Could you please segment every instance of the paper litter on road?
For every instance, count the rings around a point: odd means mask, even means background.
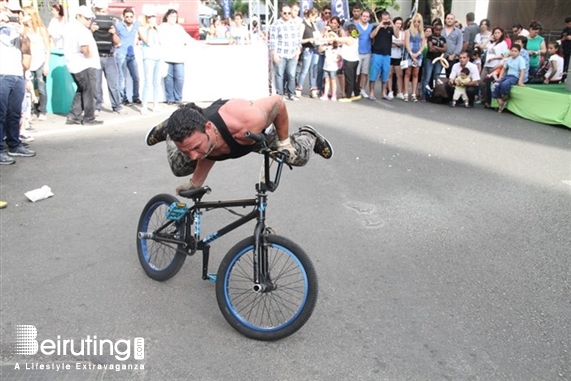
[[[45,185],[40,188],[29,191],[25,193],[25,195],[30,201],[34,202],[48,198],[54,195],[52,192],[50,187],[46,185]]]

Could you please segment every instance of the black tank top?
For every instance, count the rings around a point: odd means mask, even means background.
[[[307,21],[304,20],[303,23],[305,27],[302,39],[309,39],[314,37],[315,28],[312,26],[308,25]],[[303,49],[304,48],[314,48],[315,46],[313,43],[309,42],[306,43],[302,44]]]
[[[242,157],[259,148],[258,144],[244,145],[239,144],[232,136],[223,120],[218,112],[219,108],[225,104],[228,100],[219,99],[202,111],[207,120],[211,121],[219,131],[222,138],[230,148],[230,153],[217,156],[208,156],[207,159],[214,161],[220,161]]]

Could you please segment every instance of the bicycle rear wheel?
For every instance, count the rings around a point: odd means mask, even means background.
[[[241,241],[230,250],[221,263],[218,271],[216,287],[217,301],[223,315],[232,327],[247,337],[258,340],[271,341],[282,339],[296,332],[305,324],[312,314],[317,300],[318,290],[317,278],[313,264],[305,252],[296,244],[282,236],[270,235],[266,239],[268,244],[267,249],[268,276],[273,287],[263,291],[254,291],[253,267],[254,249],[254,238],[250,237]]]
[[[184,249],[181,245],[149,239],[142,239],[137,236],[137,249],[140,262],[147,275],[153,279],[160,281],[165,281],[176,275],[182,266],[187,256],[183,251]],[[159,234],[165,238],[180,240],[183,235],[184,224],[177,221],[173,222],[160,232],[156,232],[159,228],[169,221],[166,217],[166,213],[172,203],[178,201],[174,196],[167,194],[159,194],[151,199],[144,208],[138,224],[137,235],[140,233],[152,233]]]

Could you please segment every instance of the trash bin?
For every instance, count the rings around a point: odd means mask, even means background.
[[[65,58],[62,50],[58,49],[52,49],[49,65],[50,65],[50,71],[46,80],[46,89],[48,97],[47,110],[48,113],[65,115],[69,112],[77,87],[66,65]]]

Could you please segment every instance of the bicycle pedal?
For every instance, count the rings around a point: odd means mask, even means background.
[[[170,206],[166,214],[165,218],[170,220],[177,221],[181,220],[184,216],[188,210],[190,208],[185,204],[183,203],[173,202]]]
[[[209,273],[208,275],[207,273],[207,278],[209,282],[215,284],[217,279],[217,274],[213,273]]]

